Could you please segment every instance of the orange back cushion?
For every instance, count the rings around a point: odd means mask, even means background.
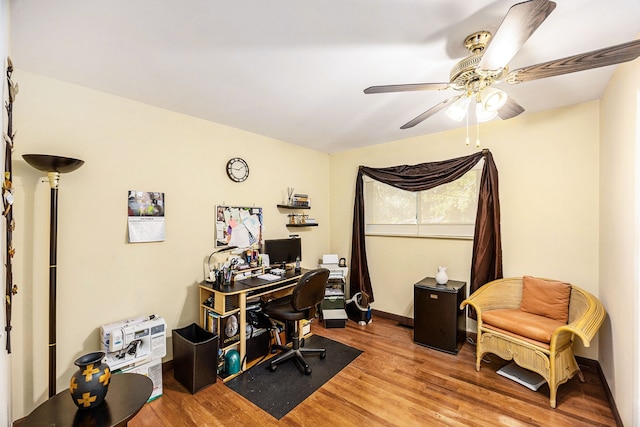
[[[568,322],[570,295],[571,293],[571,285],[567,283],[559,281],[536,278],[531,276],[523,276],[523,287],[521,304],[520,308],[522,311],[547,317],[564,323]]]

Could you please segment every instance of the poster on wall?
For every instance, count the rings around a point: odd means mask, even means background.
[[[216,247],[225,246],[249,247],[255,244],[262,244],[263,222],[262,208],[251,207],[216,206]]]
[[[164,193],[157,192],[135,191],[128,191],[128,238],[130,243],[147,242],[156,242],[165,240]]]

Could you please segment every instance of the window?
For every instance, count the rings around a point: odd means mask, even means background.
[[[365,234],[370,235],[461,238],[473,238],[478,199],[479,186],[483,161],[480,164],[457,180],[431,189],[419,192],[404,191],[364,176],[365,214]]]

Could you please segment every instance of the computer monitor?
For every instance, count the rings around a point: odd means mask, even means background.
[[[295,262],[302,259],[301,246],[301,238],[285,238],[283,239],[266,239],[264,242],[264,253],[269,255],[269,261],[271,265],[282,265]]]

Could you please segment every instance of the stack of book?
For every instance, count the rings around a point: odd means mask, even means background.
[[[293,206],[302,207],[310,207],[310,200],[307,194],[294,194],[292,200],[292,204]]]

